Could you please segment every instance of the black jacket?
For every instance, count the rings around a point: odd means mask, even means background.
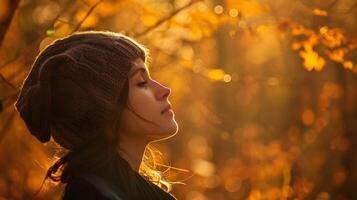
[[[127,200],[124,194],[117,188],[116,188],[103,179],[98,176],[91,174],[85,174],[69,182],[66,186],[65,190],[63,194],[63,200],[78,200],[82,199],[91,200]]]
[[[86,173],[74,179],[67,184],[64,192],[62,200],[80,200],[84,199],[89,200],[138,200],[136,199],[129,199],[125,193],[122,190],[100,176],[88,173]],[[147,181],[142,177],[138,173],[137,176],[141,181],[139,193],[142,194],[140,199],[170,200],[176,200],[176,198],[170,194],[165,192],[160,188],[149,181]]]
[[[63,200],[80,200],[84,199],[89,200],[143,200],[141,199],[150,200],[175,200],[176,198],[142,176],[130,167],[129,163],[118,154],[114,154],[106,159],[104,159],[99,163],[102,165],[93,165],[89,163],[85,166],[97,166],[94,168],[83,168],[77,167],[78,169],[66,180],[68,181],[63,195]],[[112,155],[108,153],[107,155]]]

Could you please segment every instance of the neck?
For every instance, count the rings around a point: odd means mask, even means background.
[[[139,172],[140,165],[142,161],[143,155],[148,142],[142,138],[134,135],[135,136],[126,136],[130,134],[121,134],[120,141],[118,149],[119,154],[130,164],[131,168],[137,172]]]

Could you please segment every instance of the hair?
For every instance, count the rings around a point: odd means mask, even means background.
[[[148,52],[146,48],[131,38],[119,33],[115,33],[107,31],[86,31],[84,32],[77,32],[64,38],[57,39],[43,50],[36,59],[26,81],[23,86],[23,94],[20,95],[17,106],[30,131],[34,135],[42,142],[48,142],[50,137],[67,151],[64,155],[49,168],[43,182],[48,178],[55,182],[68,183],[84,172],[91,172],[98,173],[118,184],[125,194],[134,199],[138,199],[141,194],[135,190],[137,180],[127,161],[120,156],[117,149],[120,139],[120,133],[118,134],[122,110],[127,103],[129,90],[128,79],[128,73],[134,61],[140,59],[146,62]],[[149,147],[145,152],[140,170],[140,174],[167,192],[171,189],[170,183],[164,179],[160,172],[156,168],[155,154]],[[40,80],[40,84],[35,83],[34,80]],[[31,76],[36,76],[33,81]],[[24,88],[30,88],[26,92]]]

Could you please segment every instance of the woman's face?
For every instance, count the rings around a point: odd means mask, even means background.
[[[175,116],[168,98],[171,92],[171,89],[161,84],[157,81],[151,78],[148,69],[142,59],[138,59],[134,62],[129,75],[129,92],[127,106],[123,111],[121,121],[121,128],[123,132],[129,136],[139,136],[147,140],[152,141],[167,138],[174,135],[178,130],[178,125],[173,116]]]

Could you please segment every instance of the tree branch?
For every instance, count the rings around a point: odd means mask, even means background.
[[[327,10],[331,10],[336,4],[339,0],[334,0],[332,3],[331,2],[327,8]]]
[[[11,83],[7,80],[6,80],[4,76],[0,73],[0,81],[6,82],[6,84],[7,84],[12,88],[16,90],[18,89]]]
[[[137,33],[134,34],[134,37],[140,37],[146,34],[159,26],[165,22],[169,20],[175,16],[182,11],[188,8],[193,5],[193,4],[198,2],[202,0],[191,0],[191,1],[182,7],[175,10],[173,12],[157,21],[155,24],[149,27],[145,30],[141,32]]]
[[[352,12],[357,6],[357,1],[344,13],[347,14],[348,14]]]
[[[8,132],[9,132],[12,127],[12,125],[16,115],[14,114],[17,112],[11,112],[9,115],[8,119],[5,122],[3,126],[2,128],[1,126],[0,135],[0,146],[2,142],[2,141],[5,137],[7,133]]]
[[[98,0],[88,11],[81,21],[80,21],[71,33],[73,33],[80,29],[81,26],[84,22],[90,15],[100,3],[101,3],[105,0]]]
[[[37,40],[36,40],[30,45],[31,47],[36,46],[40,43],[42,39],[46,34],[46,30],[47,30],[53,27],[55,23],[59,18],[63,12],[64,11],[66,10],[72,1],[73,0],[68,0],[65,5],[61,10],[61,11],[57,13],[57,15],[53,19],[50,24],[46,27],[45,31],[42,31]],[[22,58],[28,55],[29,52],[34,51],[32,50],[34,49],[29,47],[19,52],[12,58],[6,61],[0,65],[0,69],[5,66]]]
[[[17,9],[18,5],[20,1],[21,0],[12,0],[10,1],[9,2],[9,11],[7,15],[1,23],[0,21],[0,48],[1,46],[3,41],[5,37],[7,31],[10,25],[15,12]]]
[[[16,54],[16,56],[3,63],[0,67],[0,69],[5,66],[20,59],[25,59],[32,50],[33,52],[33,48],[38,46],[42,39],[46,34],[46,31],[42,31],[40,35],[37,40],[36,40],[27,48],[23,50]],[[73,0],[68,0],[65,5],[46,28],[46,30],[47,30],[53,27],[53,26],[57,20],[61,15],[68,7],[72,1]],[[12,84],[1,74],[0,75],[1,79],[3,79],[3,81],[7,83],[16,90],[15,94],[10,96],[5,99],[10,98],[13,96],[17,96],[19,92],[19,90],[16,86]],[[7,105],[11,105],[12,101],[14,101],[17,99],[10,99],[10,103]],[[5,105],[3,109],[7,107]]]

